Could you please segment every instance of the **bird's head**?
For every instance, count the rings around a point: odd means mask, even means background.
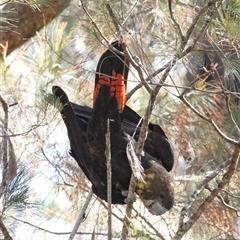
[[[144,175],[144,182],[138,182],[136,186],[136,193],[138,194],[144,205],[153,215],[161,215],[172,208],[174,203],[174,186],[172,178],[170,175],[161,164],[154,160],[150,160],[148,163],[148,168],[145,168]]]

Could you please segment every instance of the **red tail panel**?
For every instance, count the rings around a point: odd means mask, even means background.
[[[110,49],[108,49],[101,57],[98,63],[97,72],[95,80],[95,85],[93,101],[95,102],[98,97],[100,89],[102,85],[107,85],[110,87],[110,91],[111,97],[115,97],[118,103],[119,112],[123,111],[125,105],[126,95],[126,81],[128,73],[128,63],[124,57],[119,55]],[[119,51],[123,52],[122,45],[115,41],[112,45]]]

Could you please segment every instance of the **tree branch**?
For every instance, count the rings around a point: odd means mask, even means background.
[[[106,158],[107,176],[107,191],[108,209],[108,240],[111,240],[112,238],[112,212],[111,208],[112,200],[112,176],[111,157],[111,149],[110,130],[110,119],[107,119],[107,133],[105,134],[106,144],[105,156]]]
[[[76,234],[78,229],[79,229],[81,223],[84,218],[85,213],[88,206],[92,197],[93,194],[92,187],[89,191],[88,195],[84,204],[81,210],[78,218],[71,233],[69,237],[69,240],[73,240]]]
[[[13,50],[17,48],[36,34],[36,32],[43,28],[47,24],[60,14],[63,10],[69,6],[70,0],[66,0],[54,1],[50,0],[48,4],[39,8],[34,9],[27,4],[22,3],[24,2],[11,1],[5,4],[0,13],[0,18],[4,18],[9,21],[0,21],[0,32],[1,30],[0,44],[5,47],[7,43],[8,46],[6,55],[10,54]],[[0,60],[4,54],[4,49],[0,49]],[[11,25],[9,30],[9,24]]]
[[[0,219],[0,228],[4,237],[4,240],[13,240],[13,239],[10,235],[2,220],[1,216]]]
[[[15,220],[28,225],[44,232],[51,233],[49,234],[62,235],[68,235],[72,233],[70,232],[58,232],[49,230],[38,226],[27,221],[22,220],[18,218],[11,216],[11,218],[13,218]],[[86,235],[84,234],[92,235],[92,233],[84,232],[77,232],[76,234],[80,235],[82,234]],[[106,236],[106,234],[96,233],[96,235]]]
[[[0,143],[0,147],[1,151],[0,154],[2,165],[3,163],[2,176],[0,188],[0,198],[2,195],[7,185],[7,180],[9,171],[8,166],[8,150],[7,152],[8,146],[8,137],[6,136],[2,138],[2,142]],[[0,96],[0,102],[2,106],[4,113],[4,118],[3,122],[2,131],[4,134],[4,135],[7,133],[8,129],[8,106],[7,104],[1,95]]]
[[[202,15],[212,6],[216,3],[219,2],[219,3],[223,1],[222,0],[218,1],[220,0],[211,0],[213,1],[209,1],[205,6],[201,8],[196,16],[193,20],[192,23],[188,29],[184,37],[184,41],[182,41],[181,46],[180,50],[181,48],[182,52],[185,48],[191,35],[192,35],[193,31],[195,28],[197,23]]]
[[[225,140],[230,143],[234,145],[240,146],[240,142],[227,136],[228,135],[224,134],[218,126],[213,119],[209,118],[206,116],[202,114],[194,108],[191,104],[185,97],[186,96],[181,95],[179,98],[181,99],[183,103],[184,103],[196,114],[201,118],[206,121],[210,123],[219,135]]]
[[[189,217],[187,221],[182,224],[178,229],[173,239],[174,240],[180,240],[183,236],[192,226],[197,220],[201,215],[206,208],[213,200],[224,187],[227,183],[228,184],[231,178],[234,173],[238,160],[240,152],[240,145],[235,145],[234,151],[232,155],[231,161],[229,167],[227,171],[223,176],[221,181],[219,182],[217,187],[213,189],[210,195],[206,198],[205,199],[195,212]]]
[[[184,42],[185,40],[185,38],[181,30],[181,28],[177,21],[176,20],[173,14],[172,7],[172,0],[168,0],[168,4],[170,16],[174,24],[174,26],[179,36],[180,36],[181,42]]]
[[[188,199],[181,211],[179,221],[179,228],[182,228],[183,224],[184,226],[184,221],[186,216],[194,202],[202,191],[210,181],[214,178],[225,168],[230,164],[231,160],[232,159],[228,159],[220,165],[214,170],[213,170],[211,174],[207,175],[205,179],[197,186],[195,191],[193,193]]]
[[[100,30],[90,14],[85,7],[82,1],[83,0],[80,0],[81,5],[84,11],[87,15],[90,20],[92,25],[93,25],[94,29],[98,31],[97,32],[102,38],[106,43],[110,43],[109,42],[105,36],[103,34],[101,30]]]
[[[219,194],[217,196],[218,200],[219,198],[220,200],[224,206],[233,211],[236,213],[236,217],[240,217],[240,215],[237,209],[227,203],[226,202],[223,197]],[[205,186],[205,188],[211,192],[212,192],[212,188],[211,190],[209,186]]]

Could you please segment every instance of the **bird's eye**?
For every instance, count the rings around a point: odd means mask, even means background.
[[[161,197],[159,198],[164,198],[166,197],[162,194],[158,195]]]

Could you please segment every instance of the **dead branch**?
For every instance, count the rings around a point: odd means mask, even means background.
[[[185,48],[192,34],[194,29],[195,29],[197,23],[201,17],[205,12],[209,10],[210,6],[211,7],[218,2],[219,2],[219,5],[222,1],[223,0],[218,1],[220,0],[214,0],[209,2],[205,5],[205,6],[201,8],[196,16],[193,20],[192,23],[188,29],[184,37],[184,41],[181,42],[181,48],[179,48],[183,51]],[[205,28],[204,25],[203,28]],[[199,39],[199,37],[196,38]],[[209,18],[208,20],[210,20]]]
[[[120,30],[119,23],[110,5],[111,4],[106,4],[106,7],[110,16],[112,19],[114,26],[116,30],[116,35],[119,36],[120,39],[122,39],[122,35]]]
[[[223,197],[219,194],[217,196],[218,200],[219,198],[220,200],[225,207],[235,212],[236,216],[236,217],[240,217],[240,214],[238,210],[232,206],[227,203],[226,202]],[[208,185],[204,187],[206,188],[204,189],[206,189],[211,192],[212,192],[212,190]]]
[[[52,234],[59,235],[68,235],[72,233],[70,232],[58,232],[49,230],[38,226],[27,221],[11,216],[11,218],[12,218],[16,221],[26,224],[32,227],[42,231],[45,232]],[[76,234],[80,235],[83,234],[92,235],[92,233],[84,232],[77,232]],[[98,233],[95,234],[101,236],[106,236],[106,234]]]
[[[214,170],[208,175],[205,178],[196,188],[196,189],[189,198],[186,202],[184,206],[181,211],[179,221],[179,228],[182,228],[183,224],[184,226],[184,221],[191,207],[196,200],[199,195],[210,181],[215,178],[218,174],[230,164],[231,159],[229,159],[227,160],[221,164]]]
[[[98,27],[96,23],[93,19],[92,17],[85,7],[82,1],[83,0],[80,0],[81,6],[83,10],[87,15],[90,20],[92,25],[93,25],[94,28],[104,41],[107,43],[109,42],[105,36],[104,36],[102,32]]]
[[[228,184],[231,179],[231,178],[234,173],[238,160],[240,152],[240,145],[235,145],[235,147],[234,151],[232,155],[231,161],[227,171],[223,176],[217,187],[213,189],[210,195],[206,198],[195,212],[189,217],[187,221],[182,224],[178,229],[173,239],[176,240],[180,240],[183,236],[192,226],[198,219],[207,207],[219,193],[224,187],[227,183]]]
[[[13,239],[10,235],[6,227],[3,222],[1,216],[0,218],[0,228],[4,237],[4,240],[13,240]]]
[[[170,16],[174,24],[174,26],[179,36],[180,36],[181,42],[184,42],[185,40],[185,38],[181,30],[181,28],[179,24],[176,20],[173,14],[172,7],[172,0],[168,0],[168,5]]]
[[[7,185],[8,171],[9,173],[8,164],[8,154],[7,156],[8,148],[8,139],[7,137],[3,137],[2,140],[0,147],[1,147],[1,161],[3,165],[2,174],[2,179],[0,189],[0,195],[1,197],[4,192],[4,188],[5,189]],[[0,96],[0,102],[2,106],[4,113],[4,117],[2,131],[5,134],[8,130],[8,106],[7,104],[1,95]]]
[[[76,234],[78,229],[79,229],[81,223],[84,218],[85,213],[88,206],[92,197],[93,194],[92,187],[89,191],[88,195],[84,204],[81,210],[78,218],[71,233],[69,237],[69,240],[73,240]]]
[[[106,158],[107,177],[107,191],[108,209],[108,219],[107,223],[108,227],[108,240],[111,240],[112,238],[112,217],[111,219],[112,213],[111,205],[112,203],[112,177],[111,158],[111,149],[110,130],[110,119],[107,119],[107,133],[105,134],[106,144],[105,156]]]
[[[232,144],[238,146],[240,146],[240,142],[234,139],[229,137],[224,133],[223,133],[214,120],[200,113],[197,109],[193,107],[189,101],[184,97],[186,96],[180,96],[179,99],[181,99],[183,103],[187,105],[189,108],[190,109],[202,119],[210,123],[216,131],[223,139]]]

